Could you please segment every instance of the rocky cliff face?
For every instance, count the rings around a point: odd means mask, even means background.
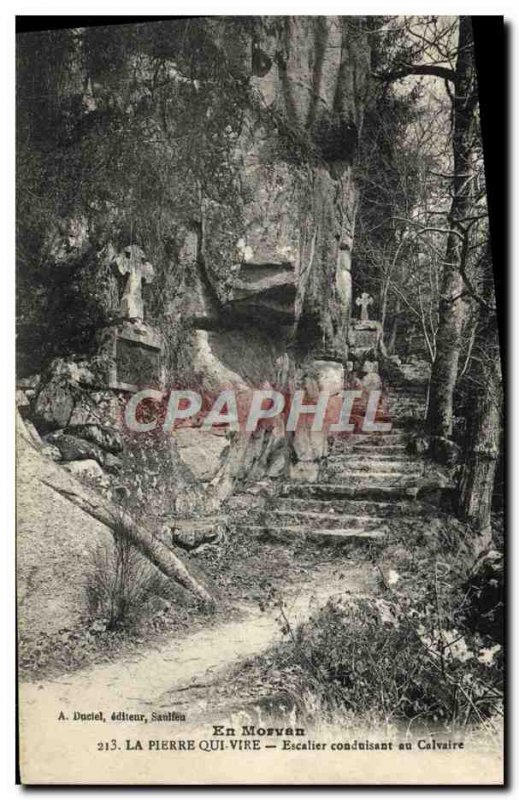
[[[22,377],[37,372],[41,378],[29,380],[26,414],[52,442],[56,460],[92,461],[113,475],[125,475],[118,428],[121,408],[132,384],[193,385],[211,393],[224,386],[294,385],[316,359],[346,360],[351,300],[350,262],[354,236],[356,197],[353,172],[366,100],[370,95],[368,38],[363,18],[315,17],[197,19],[27,35],[19,46],[20,153],[23,164],[20,175],[20,364]],[[215,463],[196,465],[197,432],[166,448],[170,460],[186,467],[190,489],[214,506],[237,477],[274,473],[284,468],[278,440],[203,445]],[[134,281],[139,293],[132,307],[142,331],[128,331],[129,281]],[[26,198],[35,190],[40,203],[35,209]],[[117,438],[118,451],[105,445]]]

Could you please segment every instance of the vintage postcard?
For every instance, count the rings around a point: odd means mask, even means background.
[[[495,157],[504,147],[489,148],[488,137],[504,119],[495,90],[504,46],[502,17],[416,16],[206,16],[118,22],[19,18],[17,41],[17,594],[19,780],[25,785],[501,785],[503,781],[504,444],[499,282],[504,266]]]

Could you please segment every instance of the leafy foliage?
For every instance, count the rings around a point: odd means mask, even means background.
[[[484,566],[474,571],[467,547],[457,527],[446,517],[445,523],[432,530],[412,549],[397,543],[378,556],[376,567],[381,591],[378,597],[368,599],[345,595],[331,601],[307,624],[293,627],[281,593],[269,588],[265,605],[277,608],[282,633],[287,637],[287,643],[274,650],[260,668],[261,680],[297,698],[301,715],[318,722],[323,715],[335,720],[353,716],[357,720],[372,720],[377,725],[404,722],[409,726],[426,724],[451,726],[486,725],[488,719],[502,713],[502,572]],[[396,563],[400,574],[387,566]]]
[[[106,305],[96,297],[88,276],[96,257],[110,241],[116,248],[133,241],[141,245],[157,270],[148,305],[152,318],[166,285],[180,285],[175,271],[185,228],[199,230],[203,203],[216,203],[220,221],[212,266],[217,273],[232,263],[229,248],[235,244],[230,233],[240,216],[242,206],[232,157],[247,101],[245,85],[232,68],[232,54],[243,46],[238,34],[222,53],[207,32],[208,21],[187,20],[163,25],[114,26],[32,34],[21,37],[18,46],[18,177],[17,208],[18,296],[20,352],[30,354],[35,368],[54,354],[56,340],[62,349],[87,351],[94,330],[106,323]],[[86,248],[57,261],[54,243],[70,220],[84,220],[87,237]],[[55,331],[46,323],[61,319],[61,330]]]

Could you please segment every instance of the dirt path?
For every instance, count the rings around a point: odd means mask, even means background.
[[[229,670],[245,658],[261,653],[281,638],[274,612],[244,607],[242,618],[200,630],[152,651],[106,665],[96,666],[50,681],[20,685],[20,758],[22,779],[25,783],[44,784],[59,782],[67,784],[170,784],[289,783],[359,783],[369,775],[374,783],[391,782],[398,769],[387,759],[375,761],[365,753],[345,760],[342,752],[324,760],[320,751],[287,752],[265,740],[257,752],[236,751],[215,736],[213,726],[225,722],[212,699],[221,692]],[[373,595],[375,578],[368,562],[356,565],[331,563],[315,568],[311,578],[289,588],[285,596],[288,617],[293,624],[308,618],[330,598],[348,592],[355,596]],[[408,782],[434,782],[452,775],[453,782],[470,783],[474,775],[485,775],[488,782],[499,782],[502,769],[499,750],[488,752],[480,748],[456,759],[437,755],[429,776],[424,776],[424,762],[421,752],[407,754],[405,778]],[[154,721],[152,713],[185,712],[187,721]],[[112,721],[111,713],[144,714],[143,721]],[[350,735],[342,729],[320,734],[338,742]],[[73,718],[78,714],[97,714],[97,719],[82,721]]]
[[[281,639],[275,611],[249,607],[244,609],[240,619],[215,625],[171,641],[166,645],[143,654],[105,665],[90,667],[72,674],[43,682],[21,684],[20,698],[24,713],[35,717],[56,716],[56,709],[84,711],[103,710],[110,713],[118,710],[131,712],[164,706],[164,696],[194,684],[213,682],[219,673],[223,673],[242,659],[259,654]],[[372,588],[373,579],[369,565],[344,566],[331,563],[316,568],[310,579],[290,587],[286,592],[287,615],[293,624],[305,620],[330,598],[348,591],[354,594],[364,594]]]

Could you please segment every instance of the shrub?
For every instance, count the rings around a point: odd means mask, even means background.
[[[93,617],[102,621],[108,630],[118,630],[135,628],[148,609],[153,597],[157,592],[159,579],[154,570],[128,538],[127,532],[122,522],[114,530],[113,543],[105,546],[99,546],[93,555],[92,569],[88,577],[87,590],[90,610]]]
[[[305,698],[305,716],[311,721],[313,706],[317,711],[316,722],[323,713],[332,719],[352,717],[386,723],[426,724],[459,726],[487,724],[488,719],[502,713],[502,652],[499,641],[471,625],[472,598],[448,561],[437,560],[429,569],[429,576],[394,588],[380,569],[383,592],[378,598],[357,598],[347,595],[331,601],[307,624],[293,628],[284,611],[283,600],[273,592],[269,602],[279,609],[281,630],[290,640],[275,652],[272,661],[276,673],[283,672],[284,686],[298,697]]]

